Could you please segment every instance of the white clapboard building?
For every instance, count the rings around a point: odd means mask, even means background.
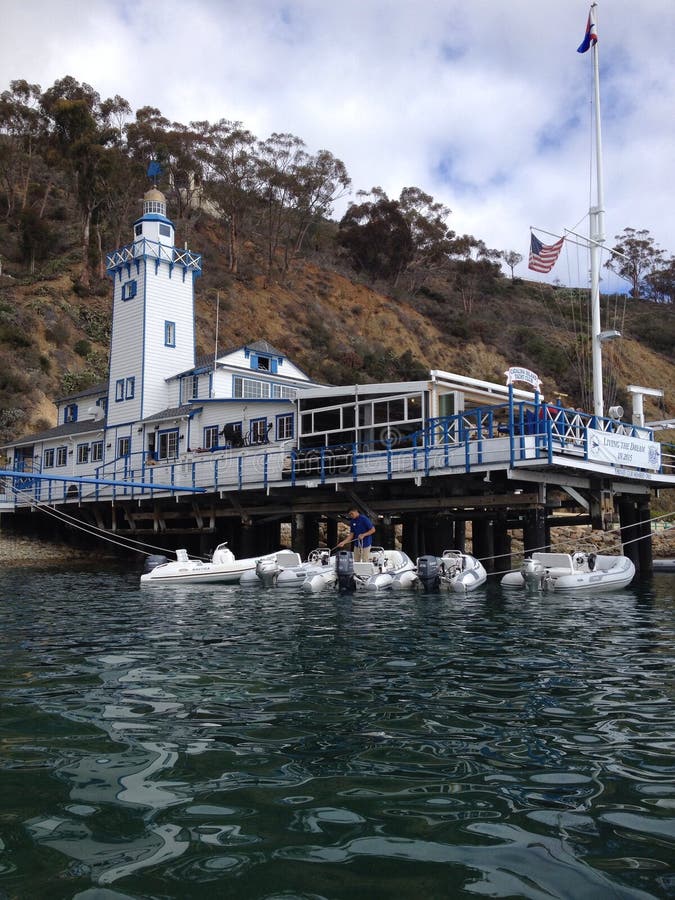
[[[280,447],[294,439],[297,431],[294,400],[300,389],[319,386],[280,351],[263,339],[196,359],[195,350],[194,282],[201,273],[201,255],[175,246],[174,224],[167,218],[165,196],[153,187],[143,199],[143,215],[133,225],[133,242],[107,255],[107,271],[114,285],[109,381],[57,400],[57,426],[19,439],[4,447],[9,467],[46,475],[107,478],[139,477],[149,466],[168,464],[197,454],[274,444]]]

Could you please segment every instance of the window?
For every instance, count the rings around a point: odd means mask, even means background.
[[[284,440],[293,438],[293,414],[289,413],[290,414],[277,415],[276,420],[276,440]]]
[[[115,398],[117,402],[124,400],[124,386],[125,384],[124,379],[116,379],[116,394]]]
[[[124,302],[130,300],[137,295],[137,282],[134,278],[122,285],[121,298]]]
[[[204,428],[204,434],[203,447],[206,449],[211,449],[217,447],[218,443],[218,425],[208,426]]]
[[[259,419],[252,419],[250,425],[250,440],[252,444],[263,443],[267,441],[267,418],[261,418]]]
[[[117,453],[118,457],[124,457],[130,455],[130,437],[119,437],[117,443]]]
[[[270,359],[266,357],[259,356],[257,359],[257,369],[263,371],[270,371]]]
[[[157,455],[157,459],[169,459],[176,458],[178,454],[179,431],[176,428],[175,430],[160,432],[158,436]]]
[[[70,404],[65,407],[64,412],[64,423],[77,422],[78,410],[77,404]]]
[[[165,321],[164,327],[165,331],[164,340],[165,346],[172,347],[176,347],[176,334],[175,323],[171,321]]]
[[[134,232],[137,237],[142,235],[142,224],[140,223],[135,225]]]
[[[161,236],[170,237],[171,235],[171,230],[169,226],[165,224],[160,223],[159,228],[159,233]]]
[[[128,377],[126,380],[126,399],[133,399],[135,395],[135,377]]]
[[[103,460],[103,441],[98,441],[91,444],[91,458],[90,456],[92,462],[99,462]]]
[[[192,378],[192,394],[191,392],[192,399],[197,399],[199,395],[199,376],[195,374]]]
[[[271,397],[275,398],[294,399],[297,394],[297,389],[260,380],[238,376],[233,376],[233,397],[244,399],[267,399]]]
[[[107,397],[101,397],[103,398],[99,398],[96,402],[96,406],[100,407],[104,414],[107,412]]]
[[[64,446],[56,448],[56,467],[62,467],[66,466],[67,462],[67,447]]]
[[[89,461],[89,444],[77,444],[77,454],[76,458],[78,464],[83,464]]]
[[[52,448],[44,451],[43,462],[43,468],[50,468],[54,467],[55,457],[55,450]]]

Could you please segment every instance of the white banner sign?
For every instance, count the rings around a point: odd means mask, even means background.
[[[530,370],[522,367],[511,367],[504,373],[507,379],[505,384],[509,385],[517,381],[524,382],[531,385],[538,391],[540,388],[542,383],[537,374]]]
[[[660,443],[640,438],[588,428],[588,455],[590,460],[601,462],[607,462],[620,466],[628,466],[646,469],[659,470],[661,466],[661,447]]]

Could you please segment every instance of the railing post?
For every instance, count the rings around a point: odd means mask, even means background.
[[[392,477],[392,466],[391,443],[391,439],[387,438],[385,441],[387,464],[387,477],[390,481]]]
[[[352,478],[355,483],[357,480],[357,460],[356,460],[358,449],[358,443],[353,441],[352,448]]]
[[[515,446],[514,423],[514,408],[513,387],[511,383],[508,384],[508,418],[509,440],[509,456],[510,468],[514,468],[515,458]]]
[[[238,486],[240,491],[242,489],[243,481],[243,458],[241,454],[238,457]]]
[[[469,430],[465,428],[464,433],[465,461],[465,469],[467,473],[470,472],[470,449]]]

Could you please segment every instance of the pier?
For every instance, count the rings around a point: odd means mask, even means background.
[[[471,528],[473,551],[492,573],[511,568],[511,534],[522,531],[524,552],[555,545],[555,528],[564,525],[590,525],[596,529],[619,528],[626,552],[640,572],[651,570],[650,499],[655,490],[675,488],[675,447],[656,442],[651,428],[545,403],[538,394],[436,371],[427,382],[356,386],[304,391],[294,404],[297,438],[235,447],[229,441],[206,452],[191,451],[161,462],[142,452],[99,467],[92,479],[5,470],[4,525],[10,512],[15,527],[39,532],[62,531],[63,519],[35,514],[42,508],[65,514],[82,529],[102,530],[123,539],[144,540],[171,550],[183,545],[203,554],[225,540],[237,555],[256,555],[279,547],[281,524],[290,525],[293,548],[304,556],[319,543],[320,528],[327,545],[336,545],[338,520],[349,506],[358,505],[377,523],[377,542],[392,547],[396,535],[411,558],[449,548],[465,549],[467,523]],[[436,414],[452,405],[459,411],[445,415]]]

